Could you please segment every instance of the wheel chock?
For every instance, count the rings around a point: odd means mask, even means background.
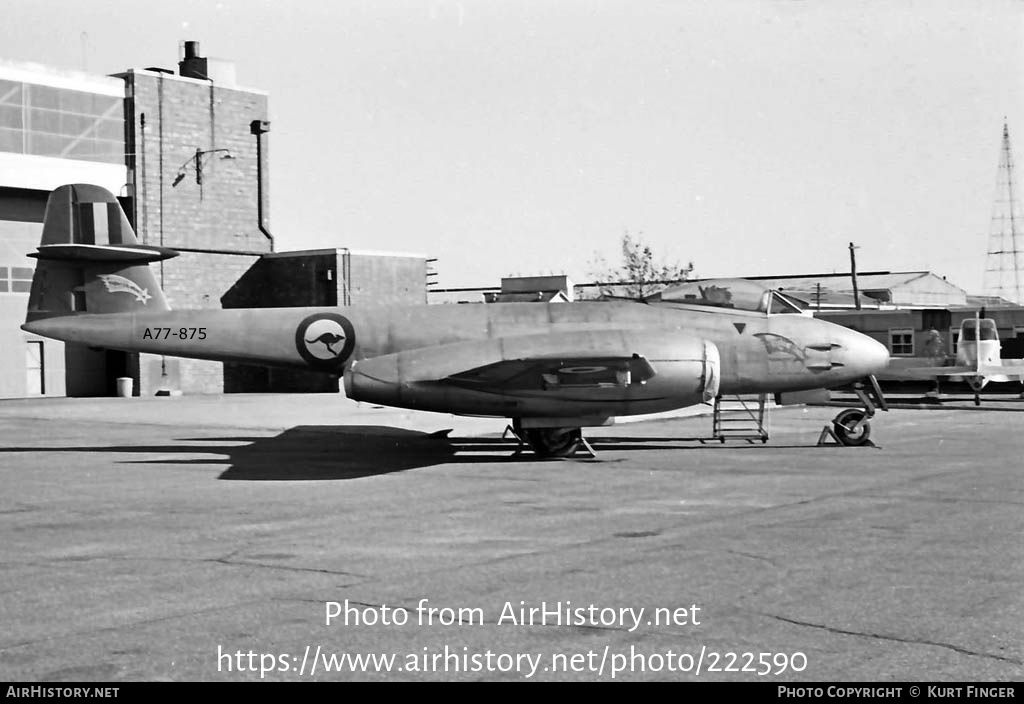
[[[596,459],[596,452],[585,438],[581,436],[580,440],[581,446],[577,448],[576,453],[585,452],[592,459]]]
[[[817,442],[816,446],[842,445],[838,437],[829,425],[824,425]]]
[[[816,446],[821,447],[830,447],[834,446],[841,447],[854,447],[854,446],[843,444],[830,425],[824,425],[820,434]],[[864,447],[871,447],[880,448],[872,440],[868,439],[859,446]]]
[[[502,435],[502,440],[506,439],[510,434],[517,442],[517,447],[510,457],[517,457],[521,455],[525,446],[523,439],[518,434],[515,430],[512,425],[507,425]]]

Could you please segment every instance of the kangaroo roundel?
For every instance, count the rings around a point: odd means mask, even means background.
[[[307,317],[301,322],[296,331],[296,347],[301,357],[313,367],[323,369],[340,368],[350,357],[355,344],[355,335],[351,322],[342,316],[331,313],[319,313]]]

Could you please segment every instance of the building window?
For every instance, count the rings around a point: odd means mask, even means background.
[[[890,347],[890,354],[896,356],[912,356],[914,352],[914,337],[912,329],[890,329],[889,333]]]
[[[951,319],[951,313],[947,310],[924,310],[922,313],[922,330],[934,329],[939,330],[950,328],[952,324]]]
[[[122,97],[32,84],[0,79],[0,151],[24,154],[90,161],[124,165],[124,118]]]
[[[28,267],[0,267],[0,293],[29,293],[31,290],[31,285],[33,274],[33,269]]]
[[[958,351],[958,345],[960,332],[959,329],[954,330],[950,329],[951,348],[952,346],[951,353],[955,355]]]

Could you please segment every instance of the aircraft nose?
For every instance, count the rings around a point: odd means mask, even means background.
[[[882,372],[887,368],[890,358],[887,348],[882,344],[867,335],[851,330],[846,330],[840,341],[842,352],[843,363],[846,371],[861,377]]]

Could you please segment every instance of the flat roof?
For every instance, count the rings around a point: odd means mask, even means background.
[[[157,77],[162,77],[167,80],[171,80],[204,85],[208,85],[212,82],[215,87],[219,89],[240,91],[265,96],[269,95],[268,91],[238,85],[232,82],[219,81],[215,78],[207,79],[202,79],[183,76],[169,69],[147,68],[132,68],[113,74],[119,81],[129,74],[139,74]],[[202,57],[213,61],[212,57]]]
[[[26,62],[17,62],[0,59],[0,78],[8,80],[69,90],[92,93],[114,97],[124,98],[125,92],[124,81],[119,78],[88,73],[75,70],[60,69],[41,64]]]

